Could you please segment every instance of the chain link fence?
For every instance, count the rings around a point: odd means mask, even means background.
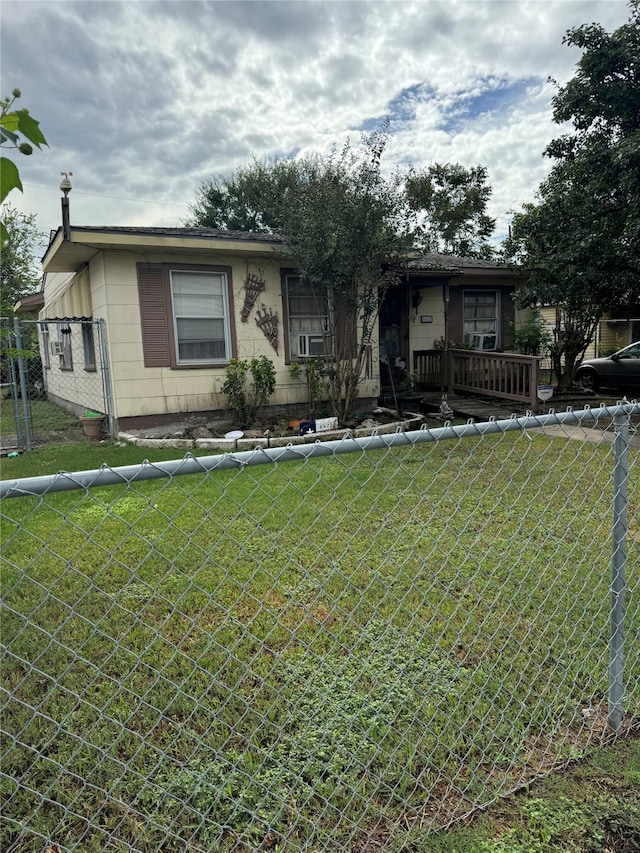
[[[591,410],[238,453],[26,479],[2,484],[3,590],[1,837],[3,851],[142,851],[362,851],[403,849],[609,740],[631,735],[640,719],[640,405],[632,404]]]
[[[46,442],[78,440],[83,434],[78,417],[90,411],[106,415],[109,423],[111,415],[109,367],[104,344],[105,329],[103,322],[88,319],[39,321],[1,318],[1,343],[2,405],[0,425],[2,451],[30,449]]]

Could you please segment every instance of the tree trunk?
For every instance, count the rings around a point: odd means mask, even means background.
[[[571,386],[576,365],[581,361],[586,350],[593,340],[600,316],[582,316],[559,306],[556,310],[556,324],[554,330],[554,342],[551,348],[552,369],[557,379],[558,390],[567,390]]]

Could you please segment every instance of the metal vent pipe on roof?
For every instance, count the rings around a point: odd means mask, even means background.
[[[73,188],[69,179],[73,174],[72,172],[61,172],[63,179],[60,184],[60,189],[64,195],[61,201],[62,205],[62,218],[63,236],[64,240],[69,241],[70,239],[70,215],[68,194],[71,190]]]

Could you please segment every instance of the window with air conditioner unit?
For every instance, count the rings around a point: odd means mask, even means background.
[[[60,370],[69,371],[73,371],[72,335],[73,334],[71,326],[66,323],[63,325],[57,325],[57,332],[58,340],[50,342],[50,349],[52,354],[59,356],[59,364],[58,366]]]
[[[326,355],[325,350],[330,317],[330,308],[329,299],[326,293],[317,293],[297,275],[286,275],[285,280],[285,308],[288,326],[289,356],[293,360]]]
[[[298,335],[297,348],[297,354],[301,357],[307,357],[322,356],[324,353],[324,339],[323,335],[304,334]]]
[[[474,334],[469,336],[470,338],[469,343],[471,348],[481,350],[496,350],[496,339],[497,337],[495,333],[481,333],[479,334]]]
[[[499,342],[500,295],[498,291],[488,290],[468,290],[463,293],[463,328],[465,344],[475,349],[488,351],[497,349]]]

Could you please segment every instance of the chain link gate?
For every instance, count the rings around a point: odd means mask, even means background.
[[[77,436],[81,429],[77,417],[90,410],[107,416],[108,434],[113,435],[109,364],[105,342],[105,323],[100,320],[48,320],[42,321],[2,318],[2,370],[3,412],[2,446],[4,451],[30,449],[39,444]],[[12,431],[6,427],[6,406],[13,414]]]
[[[112,468],[2,483],[3,587],[3,676],[2,849],[8,851],[293,851],[402,850],[597,746],[637,730],[640,718],[640,406],[636,404],[397,434]]]

